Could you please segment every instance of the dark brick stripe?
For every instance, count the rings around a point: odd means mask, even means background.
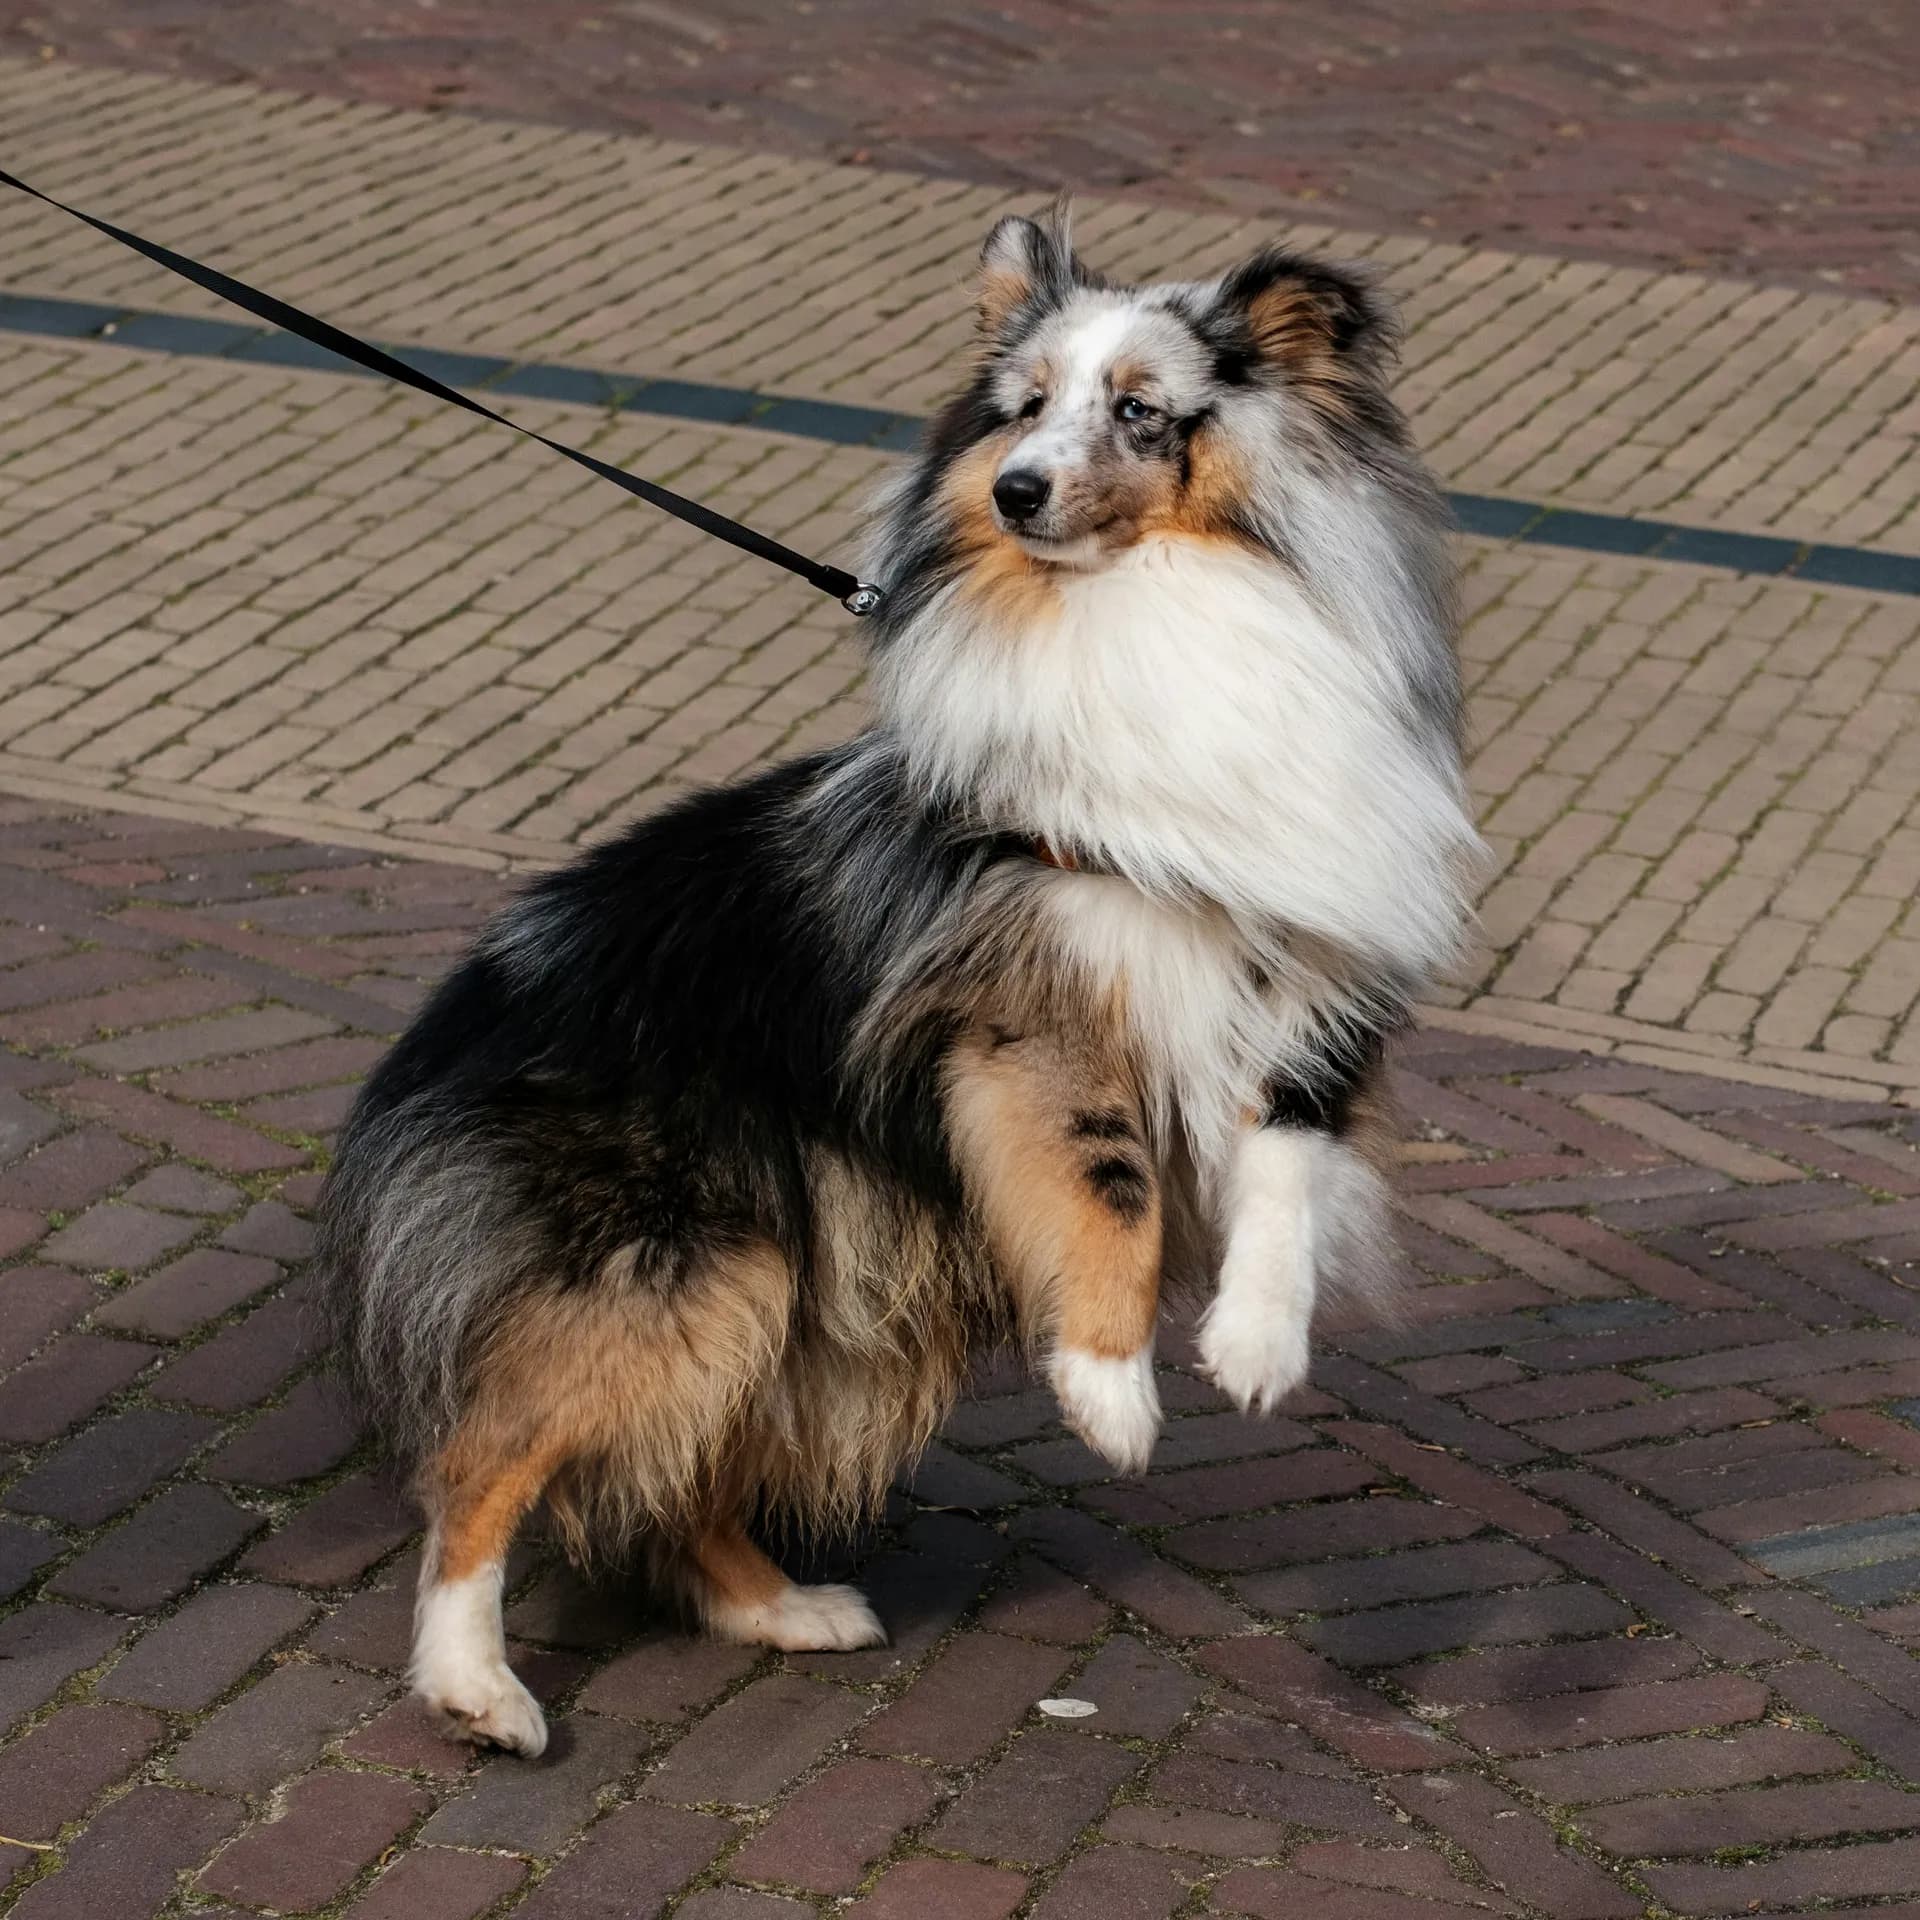
[[[412,366],[445,382],[503,397],[535,399],[719,425],[750,427],[832,444],[901,452],[912,445],[922,424],[917,417],[884,410],[698,382],[390,343],[379,343]],[[1463,531],[1480,537],[1546,547],[1715,566],[1745,573],[1906,595],[1920,595],[1920,557],[1687,526],[1667,521],[1599,513],[1501,497],[1454,492],[1447,498]],[[370,377],[326,351],[296,337],[251,325],[47,297],[0,295],[0,331],[51,339],[82,340],[184,356]]]

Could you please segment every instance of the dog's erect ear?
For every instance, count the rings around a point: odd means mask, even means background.
[[[1225,315],[1239,320],[1252,351],[1263,360],[1295,366],[1334,354],[1378,365],[1391,357],[1398,340],[1392,307],[1361,272],[1324,263],[1279,247],[1269,247],[1228,273],[1219,284],[1218,301]]]
[[[1054,303],[1064,299],[1083,274],[1073,256],[1068,233],[1066,208],[1057,205],[1042,222],[1022,216],[1006,216],[994,226],[983,245],[977,295],[978,319],[981,332],[989,337],[999,334],[1016,313],[1031,305]]]

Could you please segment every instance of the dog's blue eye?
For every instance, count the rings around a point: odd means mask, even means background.
[[[1045,403],[1045,396],[1037,392],[1029,395],[1021,407],[1019,417],[1023,419],[1031,419],[1038,416]]]
[[[1125,395],[1116,405],[1116,414],[1120,420],[1127,423],[1138,423],[1152,417],[1155,410],[1137,395]]]

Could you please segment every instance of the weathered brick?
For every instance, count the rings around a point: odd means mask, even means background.
[[[643,1798],[610,1814],[540,1884],[517,1911],[526,1920],[627,1920],[632,1914],[657,1912],[669,1896],[706,1867],[733,1835],[731,1824],[717,1817]]]
[[[0,1277],[0,1368],[12,1368],[28,1357],[50,1335],[67,1328],[92,1305],[97,1293],[93,1285],[78,1275],[41,1267],[14,1268]]]
[[[1171,1734],[1199,1698],[1200,1688],[1182,1667],[1130,1635],[1118,1633],[1108,1640],[1072,1683],[1074,1696],[1093,1702],[1100,1712],[1089,1728],[1107,1736],[1160,1740]]]
[[[1452,1509],[1389,1496],[1363,1500],[1336,1502],[1292,1512],[1217,1520],[1178,1529],[1168,1539],[1169,1548],[1183,1559],[1209,1570],[1234,1572],[1290,1564],[1377,1548],[1401,1547],[1462,1538],[1478,1530],[1480,1518]]]
[[[200,1248],[192,1251],[117,1294],[96,1314],[96,1323],[167,1339],[175,1339],[237,1306],[279,1278],[279,1270],[271,1261],[215,1248]]]
[[[287,1790],[277,1817],[240,1837],[203,1871],[198,1884],[209,1891],[285,1912],[304,1912],[332,1900],[428,1807],[428,1795],[417,1785],[376,1775],[322,1770],[296,1782]]]
[[[1479,1540],[1427,1547],[1246,1576],[1234,1583],[1247,1602],[1273,1614],[1306,1613],[1326,1614],[1460,1593],[1537,1584],[1554,1579],[1554,1565],[1529,1549],[1508,1541]]]
[[[964,1764],[981,1757],[1050,1691],[1068,1663],[1059,1651],[1030,1643],[977,1633],[960,1638],[919,1675],[905,1693],[863,1728],[860,1745],[875,1753],[924,1756],[948,1764]]]
[[[489,1847],[527,1854],[552,1854],[594,1813],[601,1791],[635,1769],[650,1740],[645,1731],[628,1723],[583,1713],[563,1720],[549,1757],[536,1770],[514,1755],[489,1758],[471,1785],[440,1808],[423,1831],[423,1840],[452,1846]]]
[[[730,1870],[742,1879],[779,1883],[823,1894],[849,1894],[857,1888],[868,1865],[888,1851],[901,1834],[925,1821],[939,1800],[937,1782],[927,1771],[901,1763],[856,1757],[840,1763],[806,1784],[786,1802],[734,1860]]]
[[[1828,1735],[1765,1723],[1726,1734],[1697,1734],[1617,1747],[1605,1746],[1505,1762],[1505,1771],[1543,1798],[1558,1805],[1577,1806],[1624,1800],[1647,1794],[1697,1794],[1779,1778],[1845,1771],[1855,1763],[1850,1749]]]
[[[180,1779],[221,1792],[258,1793],[311,1762],[330,1739],[370,1713],[388,1691],[381,1683],[344,1669],[316,1664],[290,1664],[275,1669],[200,1725],[173,1755],[172,1771]]]
[[[1315,1447],[1268,1458],[1258,1458],[1158,1475],[1146,1482],[1093,1489],[1081,1495],[1081,1504],[1131,1525],[1164,1525],[1335,1495],[1351,1494],[1378,1480],[1378,1471],[1365,1461],[1330,1448]]]
[[[1363,1687],[1308,1650],[1277,1638],[1217,1642],[1200,1651],[1204,1666],[1302,1726],[1361,1765],[1385,1772],[1440,1765],[1454,1750],[1430,1728]]]
[[[65,1543],[59,1536],[10,1521],[0,1521],[0,1599],[9,1598],[24,1587],[40,1567],[64,1550]]]
[[[1470,1710],[1454,1720],[1455,1731],[1483,1749],[1498,1753],[1552,1750],[1703,1728],[1736,1725],[1758,1719],[1767,1709],[1767,1689],[1763,1683],[1739,1675],[1709,1674],[1673,1680],[1551,1696]]]
[[[677,1632],[659,1633],[628,1649],[595,1675],[580,1699],[583,1709],[633,1720],[674,1722],[706,1705],[751,1670],[763,1656],[761,1650]]]
[[[1253,1916],[1258,1920],[1295,1920],[1304,1900],[1310,1900],[1315,1920],[1457,1920],[1464,1909],[1452,1901],[1442,1902],[1375,1888],[1336,1888],[1321,1882],[1305,1883],[1299,1875],[1285,1869],[1241,1868],[1226,1875],[1212,1890],[1212,1899],[1223,1912]]]
[[[899,1863],[887,1871],[870,1894],[845,1911],[861,1920],[1007,1920],[1026,1893],[1026,1877],[1003,1869],[966,1862],[915,1859]]]
[[[199,1865],[243,1820],[246,1812],[239,1802],[159,1785],[141,1784],[108,1806],[68,1845],[59,1871],[28,1888],[13,1911],[19,1920],[148,1920],[174,1896],[180,1874]]]
[[[674,1746],[646,1782],[645,1791],[653,1797],[685,1805],[711,1803],[759,1805],[839,1743],[869,1709],[862,1698],[796,1674],[776,1673],[761,1679],[725,1702]]]
[[[0,1619],[0,1728],[7,1727],[51,1698],[72,1676],[102,1660],[127,1630],[125,1622],[83,1609],[43,1600]]]
[[[496,1854],[471,1853],[417,1845],[404,1854],[346,1910],[345,1920],[473,1920],[488,1912],[523,1882],[527,1870],[523,1862]]]
[[[757,1890],[728,1886],[707,1889],[697,1892],[675,1911],[678,1920],[751,1920],[806,1920],[813,1910],[796,1900]]]
[[[99,1695],[179,1712],[196,1712],[206,1707],[278,1644],[311,1618],[317,1609],[307,1597],[265,1584],[215,1585],[196,1594],[174,1614],[144,1635],[95,1686]]]
[[[1593,1688],[1608,1688],[1678,1678],[1700,1666],[1700,1653],[1684,1640],[1647,1638],[1607,1639],[1490,1651],[1471,1650],[1452,1657],[1400,1669],[1393,1676],[1394,1684],[1425,1704],[1454,1707],[1497,1703]]]
[[[0,1832],[19,1840],[50,1842],[64,1823],[78,1818],[101,1791],[130,1774],[166,1736],[166,1726],[155,1716],[129,1706],[77,1705],[63,1708],[0,1753]]]
[[[297,1511],[285,1526],[256,1544],[245,1557],[242,1569],[261,1578],[300,1586],[331,1587],[349,1583],[418,1530],[419,1516],[409,1495],[373,1476],[357,1476],[335,1486]]]
[[[943,1849],[1038,1867],[1058,1857],[1084,1828],[1096,1820],[1114,1791],[1140,1768],[1141,1757],[1122,1748],[1060,1729],[1042,1727],[1022,1735],[1003,1757],[966,1788],[932,1832],[932,1843]]]
[[[319,1353],[325,1339],[317,1318],[300,1291],[291,1286],[209,1340],[165,1365],[147,1389],[155,1399],[225,1412],[237,1411],[273,1391],[292,1371]]]
[[[1478,1863],[1499,1888],[1567,1920],[1636,1920],[1644,1909],[1639,1898],[1558,1840],[1547,1826],[1491,1783],[1470,1774],[1455,1772],[1396,1780],[1390,1790],[1408,1811],[1440,1830]]]
[[[141,1273],[192,1236],[196,1229],[191,1219],[111,1201],[97,1203],[51,1237],[41,1249],[42,1258],[88,1271],[119,1269]]]
[[[1604,1848],[1628,1856],[1664,1856],[1714,1853],[1723,1848],[1764,1847],[1826,1839],[1844,1834],[1897,1832],[1920,1825],[1920,1814],[1911,1795],[1879,1780],[1842,1780],[1686,1797],[1633,1800],[1594,1810],[1583,1816],[1582,1825]]]
[[[1632,1611],[1592,1587],[1564,1583],[1530,1588],[1514,1593],[1420,1602],[1314,1622],[1300,1629],[1300,1638],[1346,1667],[1376,1666],[1461,1647],[1493,1645],[1613,1632],[1633,1622]]]
[[[1164,1859],[1132,1847],[1102,1846],[1080,1855],[1071,1862],[1035,1908],[1035,1920],[1167,1920],[1187,1898],[1188,1887],[1180,1872]]]
[[[1045,1508],[1025,1510],[1011,1523],[1014,1536],[1115,1603],[1129,1609],[1160,1632],[1177,1639],[1244,1632],[1252,1622],[1193,1577],[1143,1549],[1137,1542],[1085,1515]]]
[[[172,1473],[219,1429],[216,1422],[201,1415],[135,1406],[83,1431],[18,1481],[5,1494],[5,1504],[20,1511],[42,1514],[77,1527],[93,1527],[119,1513]]]
[[[1842,1849],[1812,1848],[1790,1851],[1773,1860],[1724,1868],[1701,1865],[1646,1868],[1645,1880],[1670,1907],[1684,1915],[1756,1914],[1769,1907],[1796,1907],[1811,1899],[1846,1900],[1908,1894],[1920,1883],[1920,1838],[1865,1843]]]
[[[202,1466],[208,1478],[239,1485],[285,1487],[326,1472],[346,1458],[359,1439],[360,1426],[336,1381],[322,1376],[299,1381],[280,1403],[237,1434]]]
[[[51,1439],[90,1413],[139,1373],[159,1350],[144,1344],[79,1331],[59,1336],[0,1385],[0,1440],[33,1443]]]
[[[169,1489],[103,1537],[56,1576],[51,1592],[132,1613],[149,1610],[180,1594],[224,1560],[262,1523],[259,1516],[242,1509],[215,1488],[191,1482]]]
[[[1014,1564],[1009,1578],[982,1608],[978,1624],[991,1632],[1069,1645],[1090,1639],[1109,1618],[1110,1608],[1069,1575],[1038,1560],[1024,1556]]]

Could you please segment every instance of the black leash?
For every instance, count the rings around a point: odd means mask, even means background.
[[[809,559],[781,543],[684,496],[524,426],[382,350],[237,279],[52,198],[2,170],[0,183],[42,201],[139,253],[164,268],[277,327],[382,376],[520,433],[655,507],[740,550],[785,569],[838,600],[851,613],[863,617],[876,611],[884,600],[883,590],[840,568]]]

